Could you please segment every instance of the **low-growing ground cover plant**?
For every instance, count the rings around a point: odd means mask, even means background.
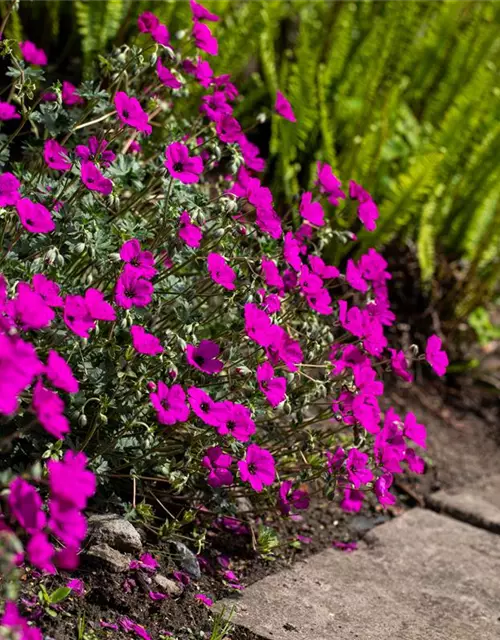
[[[256,176],[266,164],[231,113],[241,97],[228,75],[214,76],[209,61],[219,49],[207,23],[217,18],[192,1],[193,32],[174,35],[150,12],[139,16],[137,45],[123,47],[101,65],[99,79],[77,88],[67,82],[43,88],[44,55],[34,44],[3,40],[2,53],[10,59],[11,92],[0,106],[4,129],[1,136],[0,375],[1,448],[3,453],[0,552],[8,601],[0,625],[22,639],[42,637],[16,609],[15,568],[24,561],[45,572],[74,568],[87,530],[83,511],[94,494],[119,496],[123,505],[153,533],[174,538],[188,524],[200,547],[211,524],[241,530],[235,511],[236,499],[250,495],[256,511],[275,508],[285,515],[308,507],[311,492],[324,491],[350,513],[360,510],[366,493],[372,491],[382,505],[392,505],[392,477],[406,468],[421,473],[425,464],[414,448],[425,448],[425,429],[412,413],[400,417],[392,408],[383,417],[378,401],[384,390],[382,375],[388,370],[410,382],[409,354],[389,348],[383,329],[394,323],[387,292],[387,263],[374,249],[347,265],[345,274],[322,260],[321,251],[326,241],[353,242],[352,233],[330,232],[327,222],[341,199],[351,198],[366,229],[375,230],[379,210],[368,193],[352,180],[346,189],[327,163],[318,163],[315,189],[297,195],[297,206],[285,216],[277,215],[271,193]],[[447,359],[438,336],[431,337],[424,356],[439,376],[446,372]],[[293,105],[279,92],[274,109],[293,124]],[[184,117],[185,104],[199,103],[199,115],[190,121]],[[273,547],[266,530],[258,541],[262,551]]]

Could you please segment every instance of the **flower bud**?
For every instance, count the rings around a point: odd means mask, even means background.
[[[152,381],[148,381],[146,386],[148,390],[148,391],[152,392],[156,391],[156,383]]]
[[[83,242],[79,242],[74,248],[74,252],[78,254],[82,254],[85,251],[86,247],[84,243]]]
[[[88,423],[88,422],[87,418],[85,414],[81,414],[78,420],[79,425],[82,427],[86,427]]]

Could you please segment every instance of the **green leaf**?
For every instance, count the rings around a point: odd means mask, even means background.
[[[60,587],[49,595],[49,600],[50,604],[56,604],[62,601],[68,597],[72,591],[72,589],[68,587]]]

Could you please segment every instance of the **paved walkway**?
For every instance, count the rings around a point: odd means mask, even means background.
[[[290,570],[272,575],[248,587],[240,597],[220,603],[229,608],[236,606],[233,622],[268,640],[500,640],[500,536],[480,527],[482,522],[500,522],[500,476],[491,484],[483,483],[452,497],[453,508],[447,507],[451,497],[445,493],[437,494],[433,508],[460,515],[461,519],[473,518],[476,510],[475,526],[429,510],[415,509],[368,532],[358,551],[351,554],[329,549],[293,566]]]

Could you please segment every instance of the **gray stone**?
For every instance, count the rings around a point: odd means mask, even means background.
[[[181,586],[177,582],[166,577],[160,574],[158,574],[153,577],[153,582],[159,587],[166,593],[173,596],[177,596],[182,594],[183,590]]]
[[[456,518],[496,533],[500,533],[500,475],[494,475],[456,491],[440,491],[427,497],[427,502],[430,507],[438,511],[444,512]]]
[[[500,543],[496,535],[430,511],[415,509],[370,531],[356,552],[349,554],[329,549],[295,565],[289,570],[271,575],[247,588],[239,599],[227,599],[218,604],[219,611],[224,605],[228,613],[235,604],[236,610],[232,621],[262,638],[270,640],[496,640],[500,637]]]
[[[104,543],[93,545],[85,552],[85,558],[88,563],[98,568],[104,568],[113,573],[121,573],[126,571],[129,569],[130,559],[115,549]]]
[[[187,546],[180,542],[173,542],[173,544],[179,557],[177,560],[180,567],[193,577],[195,579],[199,579],[201,576],[201,572],[198,560],[193,552],[189,550]]]
[[[123,518],[115,514],[101,514],[90,516],[88,520],[89,530],[89,538],[92,544],[98,544],[104,543],[117,550],[134,554],[141,552],[142,548],[142,541],[139,533],[131,523]]]

